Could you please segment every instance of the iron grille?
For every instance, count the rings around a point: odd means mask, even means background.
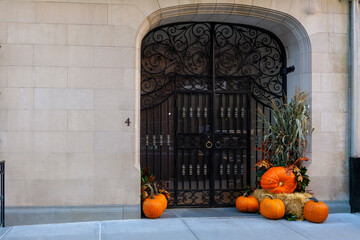
[[[256,120],[258,107],[271,119],[269,108],[272,100],[280,106],[286,87],[286,59],[284,47],[275,35],[267,31],[249,26],[219,23],[180,23],[157,28],[149,32],[142,41],[141,64],[141,166],[150,168],[158,179],[167,180],[171,197],[170,206],[231,206],[244,189],[256,180],[255,172],[250,169],[258,157],[254,149],[261,140],[266,128]]]

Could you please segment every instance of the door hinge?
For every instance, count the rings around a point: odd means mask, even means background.
[[[293,65],[294,66],[289,66],[291,67],[284,68],[283,73],[285,76],[287,74],[295,71],[295,66]]]

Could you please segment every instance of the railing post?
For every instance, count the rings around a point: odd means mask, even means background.
[[[5,161],[0,161],[0,166],[1,184],[1,197],[0,195],[1,203],[1,227],[5,227]]]

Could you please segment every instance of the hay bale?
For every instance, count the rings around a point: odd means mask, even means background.
[[[262,189],[257,189],[250,195],[252,195],[257,198],[260,203],[266,196],[264,195],[270,195],[283,201],[283,202],[285,206],[285,213],[287,214],[291,214],[296,215],[296,220],[304,220],[303,212],[303,208],[306,202],[310,200],[308,199],[314,196],[308,193],[292,193],[274,194]]]

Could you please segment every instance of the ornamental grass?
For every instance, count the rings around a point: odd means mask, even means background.
[[[313,130],[310,119],[310,112],[307,103],[309,94],[296,89],[295,94],[289,102],[285,99],[281,106],[277,106],[275,101],[272,101],[272,108],[270,109],[272,116],[272,121],[268,120],[260,108],[259,111],[260,120],[266,125],[267,132],[264,136],[264,140],[261,147],[255,149],[261,153],[262,157],[255,166],[257,167],[257,177],[261,178],[261,177],[270,167],[284,167],[295,174],[297,183],[296,192],[305,192],[310,180],[307,174],[306,175],[307,169],[302,163],[310,160],[307,156],[308,137]]]

